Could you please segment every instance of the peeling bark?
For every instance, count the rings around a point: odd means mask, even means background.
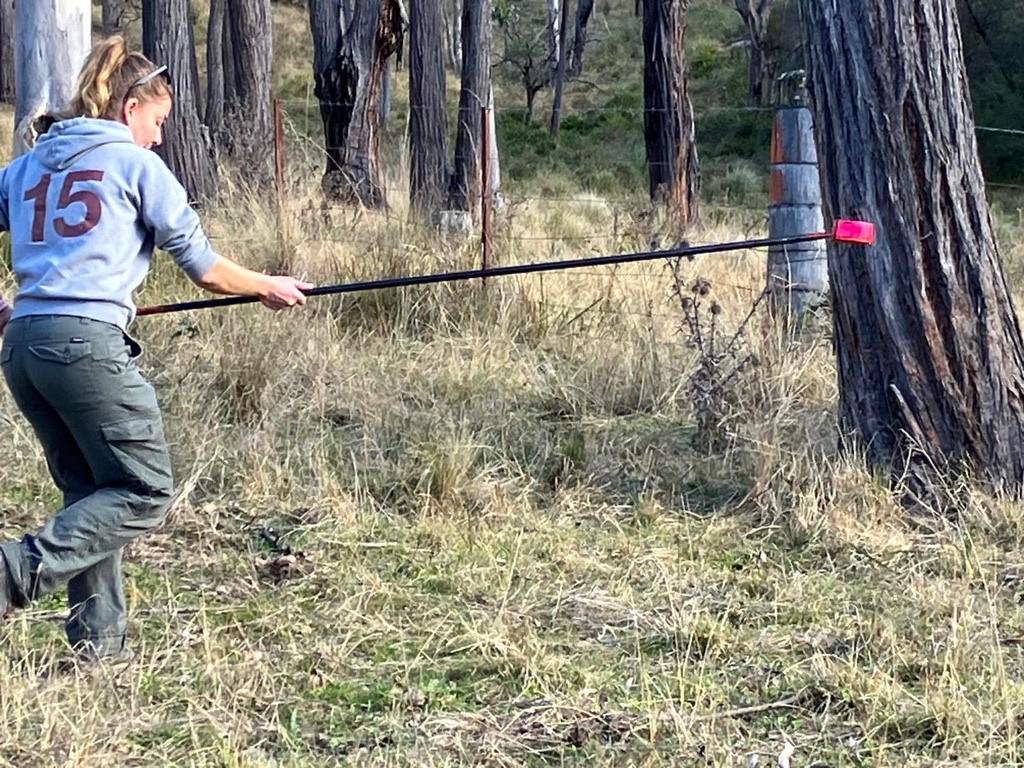
[[[19,2],[15,8],[16,82],[14,154],[21,154],[33,145],[36,137],[35,120],[45,113],[63,109],[72,98],[76,79],[91,47],[91,6],[88,0],[35,0],[31,2]]]
[[[696,221],[698,214],[699,172],[696,150],[693,110],[687,91],[683,43],[685,35],[688,0],[636,0],[642,2],[644,57],[644,130],[649,179],[649,191],[652,202],[667,206],[682,225]]]

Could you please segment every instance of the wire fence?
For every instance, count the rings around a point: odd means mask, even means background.
[[[392,252],[405,250],[422,258],[406,262],[422,265],[424,255],[436,258],[436,265],[465,267],[467,257],[486,269],[494,263],[509,264],[665,249],[666,266],[687,231],[651,202],[647,185],[578,191],[561,179],[535,178],[527,191],[506,175],[500,194],[493,191],[484,156],[487,140],[476,141],[476,187],[479,191],[461,228],[444,234],[440,222],[420,217],[411,211],[407,150],[389,160],[378,182],[384,207],[372,211],[356,206],[333,205],[320,196],[318,182],[326,167],[325,151],[307,131],[295,129],[297,115],[284,112],[282,104],[275,143],[279,157],[277,236],[284,232],[288,248],[316,247],[366,254],[390,254],[390,268],[403,261]],[[612,306],[621,314],[667,321],[677,316],[636,304],[614,304],[616,286],[654,284],[664,300],[671,282],[664,269],[615,266],[576,271],[564,281],[578,290],[545,305],[570,316]],[[737,173],[735,194],[720,186],[714,198],[701,205],[701,235],[727,240],[763,237],[769,228],[768,172],[760,179],[752,163]],[[769,255],[762,249],[704,258],[692,267],[692,274],[713,272],[715,289],[756,303],[766,291]],[[641,179],[652,165],[624,148],[619,157],[602,152],[600,166],[593,169],[609,178]],[[211,232],[211,240],[228,245],[266,243],[266,232],[220,235]],[[979,125],[978,131],[998,132],[1024,143],[1024,131]],[[821,258],[815,253],[788,253],[788,264],[793,267]],[[1024,184],[992,182],[988,188],[1012,193],[1024,192]],[[601,120],[605,110],[577,111],[573,120]],[[612,112],[633,118],[655,110],[624,108]],[[492,115],[481,109],[479,125],[488,126]],[[439,233],[452,249],[436,251]],[[371,276],[371,266],[358,274]],[[764,111],[743,109],[735,113]]]

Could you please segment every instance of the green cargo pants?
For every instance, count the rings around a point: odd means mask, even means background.
[[[4,332],[0,364],[14,400],[32,426],[43,447],[51,475],[63,495],[63,506],[36,534],[27,534],[19,541],[1,542],[0,551],[8,569],[12,605],[23,606],[67,583],[69,610],[66,631],[73,648],[101,656],[117,653],[124,645],[127,622],[122,573],[123,545],[157,526],[163,520],[173,492],[171,468],[155,392],[133,363],[139,346],[114,325],[79,317],[61,316],[30,316],[11,321]]]

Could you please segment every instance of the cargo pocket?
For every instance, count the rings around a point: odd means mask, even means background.
[[[120,480],[142,491],[147,495],[169,497],[173,492],[173,487],[170,461],[159,414],[148,417],[136,418],[102,426],[101,431],[119,466]]]
[[[41,345],[31,345],[27,348],[38,359],[50,362],[70,365],[92,354],[92,346],[90,342],[84,341],[70,341],[65,343]]]

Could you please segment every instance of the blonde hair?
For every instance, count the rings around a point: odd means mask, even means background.
[[[119,112],[129,93],[144,102],[173,95],[171,86],[166,77],[156,77],[140,85],[134,83],[157,68],[144,54],[129,51],[122,36],[111,36],[94,44],[78,77],[75,93],[63,117],[90,117],[117,120]]]

